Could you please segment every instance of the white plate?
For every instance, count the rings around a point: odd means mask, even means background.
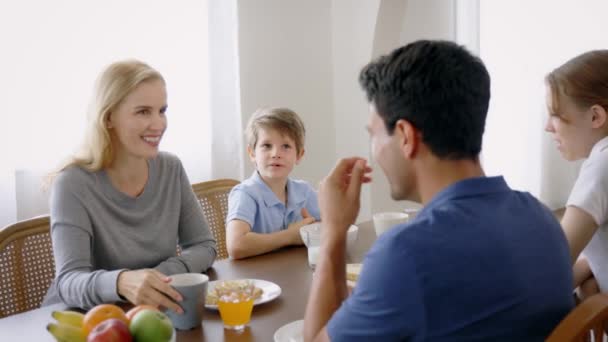
[[[276,331],[274,335],[274,342],[303,342],[303,326],[304,320],[297,320],[299,321],[294,321],[283,326]]]
[[[248,280],[253,282],[253,285],[257,287],[262,289],[263,292],[260,298],[259,298],[254,301],[254,305],[262,304],[270,301],[280,296],[282,292],[281,288],[276,284],[272,282],[263,280],[255,279],[238,279],[238,281]],[[210,291],[214,288],[215,284],[222,281],[222,280],[208,282],[208,291]],[[217,305],[205,304],[206,308],[214,310],[217,310]]]

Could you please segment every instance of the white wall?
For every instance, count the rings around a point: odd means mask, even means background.
[[[239,67],[242,120],[243,129],[252,113],[260,106],[286,106],[297,112],[303,119],[307,130],[305,158],[294,170],[294,177],[310,181],[315,187],[334,163],[335,144],[332,138],[336,131],[333,118],[331,49],[330,2],[325,0],[261,0],[251,1],[243,0],[238,2]],[[245,164],[245,177],[249,176],[253,168],[246,155],[243,146],[241,154]]]
[[[456,7],[455,1],[435,0],[406,0],[405,16],[402,22],[401,37],[401,42],[403,45],[421,39],[434,39],[455,40],[456,37],[455,32],[456,19],[455,12]]]
[[[371,160],[368,134],[365,129],[368,117],[368,104],[358,82],[358,78],[361,68],[371,60],[376,22],[380,1],[359,0],[355,1],[345,0],[332,0],[332,50],[334,114],[336,125],[336,132],[333,136],[336,147],[336,152],[331,165],[333,166],[338,158],[356,156],[366,157]],[[371,199],[372,188],[382,172],[377,168],[373,173],[374,183],[363,187],[359,220],[370,219],[372,198]]]
[[[478,56],[480,48],[479,33],[480,23],[479,14],[480,0],[454,0],[455,20],[455,32],[456,42],[465,46],[466,46],[469,51]]]

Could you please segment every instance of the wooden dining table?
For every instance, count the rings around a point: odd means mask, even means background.
[[[205,309],[201,326],[187,331],[177,331],[176,340],[180,342],[189,341],[273,341],[274,332],[285,324],[298,320],[303,319],[312,279],[314,274],[308,263],[306,247],[293,247],[242,260],[225,259],[217,261],[207,272],[211,280],[245,279],[259,279],[272,282],[280,286],[282,292],[280,296],[269,302],[254,306],[251,321],[244,331],[238,332],[224,329],[218,311]],[[69,309],[63,304],[55,304],[0,319],[0,341],[54,341],[53,337],[46,331],[46,325],[53,321],[51,315],[52,311]],[[372,221],[358,223],[359,230],[354,248],[348,253],[347,262],[354,263],[361,262],[376,238]]]

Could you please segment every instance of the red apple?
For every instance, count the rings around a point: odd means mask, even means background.
[[[129,329],[134,339],[139,342],[166,342],[170,341],[173,334],[173,326],[169,318],[163,313],[156,310],[144,309],[135,314],[130,323]]]
[[[108,319],[95,326],[93,330],[88,334],[87,338],[87,342],[132,342],[132,337],[126,324],[122,321],[118,319]]]

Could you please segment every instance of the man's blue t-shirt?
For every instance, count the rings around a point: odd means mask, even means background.
[[[395,227],[381,236],[366,256],[357,286],[328,323],[328,333],[333,341],[543,341],[574,305],[572,294],[573,279],[568,245],[560,225],[550,211],[529,194],[510,190],[502,177],[483,177],[460,181],[443,190],[432,199],[413,221]]]

